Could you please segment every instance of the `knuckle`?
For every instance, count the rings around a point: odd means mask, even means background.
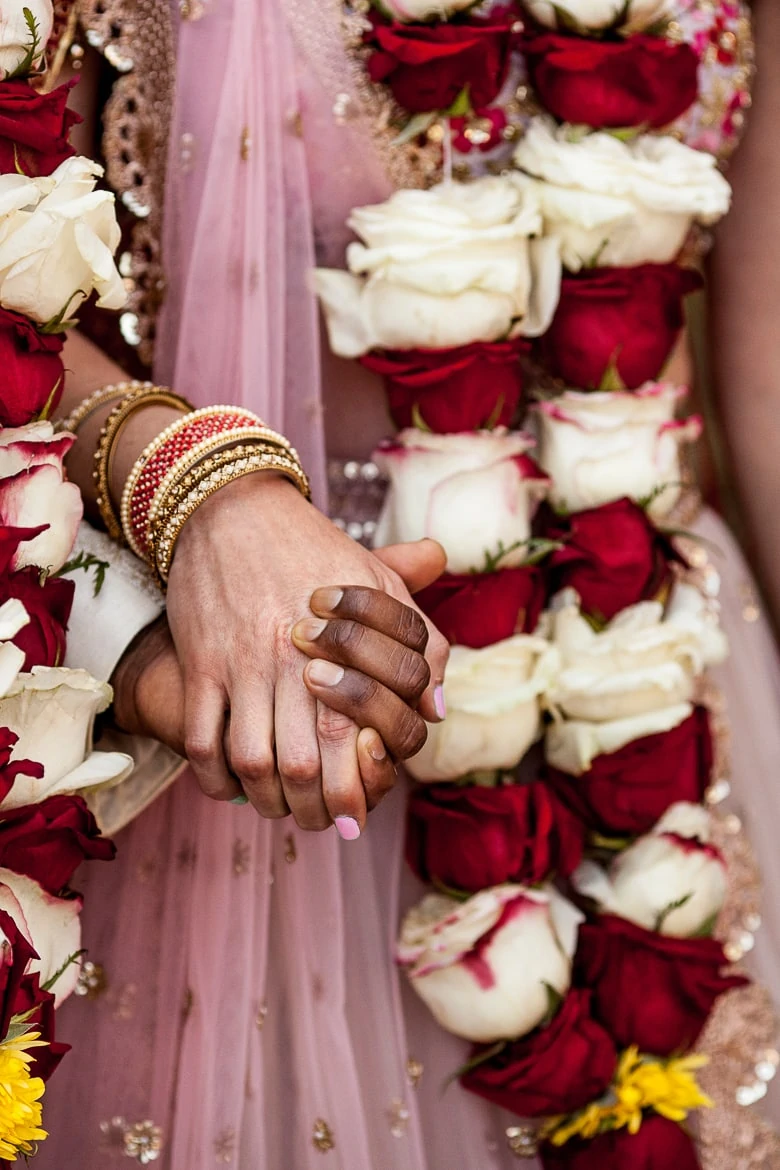
[[[264,784],[272,779],[275,771],[274,755],[258,750],[241,749],[231,752],[231,766],[233,771],[244,782],[251,785]]]
[[[185,753],[189,762],[197,767],[206,767],[216,762],[219,756],[218,744],[216,738],[205,737],[198,731],[188,731],[185,736]]]
[[[330,746],[338,746],[347,744],[354,740],[357,734],[356,726],[349,716],[325,707],[321,705],[317,715],[317,730],[318,738],[324,743]]]
[[[321,775],[321,766],[319,758],[311,754],[302,754],[297,756],[293,755],[279,761],[279,770],[284,784],[293,789],[306,789],[319,783]]]
[[[413,650],[423,651],[428,643],[428,628],[423,618],[417,611],[406,605],[402,605],[397,618],[397,639]]]
[[[422,695],[430,682],[431,674],[428,662],[419,654],[415,654],[407,660],[404,682],[407,691],[412,698],[417,699]]]
[[[417,754],[423,747],[427,739],[427,728],[425,722],[413,712],[409,711],[407,715],[400,720],[398,727],[398,732],[394,745],[397,756],[401,759],[407,759]]]

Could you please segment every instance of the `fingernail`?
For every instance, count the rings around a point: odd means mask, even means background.
[[[354,818],[346,816],[340,816],[335,819],[335,825],[338,833],[341,838],[346,841],[354,841],[360,837],[360,828],[358,822]]]
[[[303,619],[295,625],[292,632],[300,640],[311,642],[315,641],[322,633],[328,624],[325,619]]]
[[[344,669],[336,664],[322,659],[314,659],[307,668],[309,680],[315,684],[328,687],[338,685],[344,677]]]
[[[387,758],[387,753],[382,739],[378,735],[374,738],[373,738],[369,747],[369,753],[375,761],[380,762]]]
[[[316,600],[318,609],[332,612],[336,610],[344,595],[343,589],[337,588],[319,588],[315,593]]]
[[[231,800],[230,803],[234,805],[245,805],[249,803],[249,800],[247,796],[242,793]]]
[[[446,704],[444,695],[443,684],[438,684],[434,690],[434,707],[438,716],[442,720],[446,719]]]

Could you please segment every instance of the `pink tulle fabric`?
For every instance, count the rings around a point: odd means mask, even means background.
[[[105,968],[106,988],[93,999],[73,997],[60,1014],[60,1033],[76,1049],[46,1092],[46,1123],[52,1135],[35,1159],[39,1170],[108,1170],[143,1162],[131,1127],[148,1121],[161,1130],[161,1170],[461,1170],[508,1170],[518,1164],[505,1135],[516,1120],[444,1081],[463,1060],[466,1046],[441,1030],[394,970],[391,951],[401,911],[420,894],[401,862],[405,795],[402,785],[372,817],[363,840],[344,845],[333,832],[304,835],[288,822],[263,822],[250,809],[213,804],[187,776],[118,837],[119,859],[84,874],[84,937],[89,959]],[[313,2],[309,44],[294,44],[283,13],[298,14],[302,0],[215,0],[204,19],[179,29],[179,77],[166,215],[167,307],[160,324],[159,375],[201,404],[220,400],[247,404],[294,439],[322,497],[324,462],[317,316],[307,285],[316,240],[321,261],[338,260],[349,207],[385,197],[389,185],[359,126],[334,123],[325,67],[340,77],[333,46],[318,54],[315,32],[329,6]],[[724,552],[724,618],[735,650],[723,679],[735,721],[735,793],[762,856],[770,889],[780,886],[780,861],[772,827],[780,823],[780,792],[768,763],[780,759],[780,670],[766,622],[744,623],[739,585],[748,575],[727,533],[713,516],[702,521],[707,533]],[[777,983],[780,970],[780,911],[769,903],[756,957],[763,977]],[[182,169],[177,143],[189,133],[192,165]],[[317,192],[316,226],[309,192]]]

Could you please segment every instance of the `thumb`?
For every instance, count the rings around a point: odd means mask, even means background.
[[[432,583],[444,572],[446,565],[446,553],[437,541],[430,539],[423,539],[419,541],[397,544],[374,550],[374,555],[400,576],[410,593],[414,594]]]

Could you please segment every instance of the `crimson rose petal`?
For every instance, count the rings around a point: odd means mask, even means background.
[[[12,427],[25,426],[48,406],[50,412],[57,406],[64,384],[64,368],[60,355],[64,341],[62,334],[42,334],[32,322],[19,314],[0,308],[0,368],[2,375],[0,382],[0,425]]]
[[[48,577],[42,582],[38,571],[32,567],[13,574],[5,574],[0,581],[0,595],[4,598],[16,598],[23,603],[31,620],[12,640],[26,655],[23,670],[29,672],[35,665],[53,667],[61,665],[65,657],[66,643],[66,632],[75,590],[75,582],[62,578]]]
[[[12,1014],[18,1015],[30,1013],[27,1023],[28,1030],[38,1032],[42,1040],[46,1041],[47,1047],[31,1049],[34,1060],[31,1070],[32,1075],[41,1078],[44,1082],[48,1081],[71,1046],[55,1040],[55,998],[53,994],[41,988],[38,973],[31,975],[26,975],[22,980],[12,1006]]]
[[[101,836],[96,820],[81,797],[61,794],[53,796],[39,804],[26,806],[0,813],[0,866],[31,878],[50,894],[57,895],[67,886],[79,865],[86,860],[112,860],[116,852],[113,842]]]
[[[66,105],[75,80],[48,93],[41,93],[33,89],[26,79],[0,82],[0,173],[15,173],[19,171],[29,176],[48,176],[65,160],[75,155],[76,151],[67,141],[71,129],[82,121],[81,117]]]
[[[536,629],[545,601],[545,585],[541,570],[535,566],[522,566],[492,573],[472,574],[445,574],[432,584],[416,594],[415,601],[451,644],[478,649],[503,641],[517,633],[531,633]]]
[[[606,1031],[591,1017],[589,992],[573,988],[567,995],[559,1011],[549,1025],[538,1028],[528,1036],[507,1045],[496,1055],[460,1078],[463,1087],[487,1100],[520,1116],[532,1118],[573,1112],[601,1096],[610,1084],[617,1064],[616,1047]]]
[[[685,43],[675,44],[661,37],[636,35],[622,41],[600,41],[551,33],[525,39],[523,47],[531,79],[543,105],[560,121],[587,125],[596,129],[634,127],[661,128],[675,121],[697,100],[699,59],[692,47]]]
[[[546,1143],[540,1150],[540,1158],[544,1170],[639,1170],[701,1170],[693,1141],[679,1124],[658,1115],[649,1115],[644,1118],[638,1132],[632,1135],[625,1129],[600,1135],[588,1141],[569,1141],[559,1148]]]
[[[18,736],[8,728],[0,728],[0,803],[6,797],[11,790],[17,776],[22,775],[37,779],[43,778],[44,769],[41,764],[26,760],[10,762],[13,749],[18,741]]]
[[[0,911],[0,934],[3,938],[0,942],[0,1040],[7,1036],[12,1016],[18,1012],[17,1002],[27,967],[31,960],[38,958],[37,953],[22,933],[19,927],[12,917],[4,911]]]
[[[695,1045],[718,998],[727,991],[746,985],[746,978],[722,973],[727,964],[722,945],[712,938],[674,938],[649,931],[618,917],[605,915],[595,923],[580,926],[575,964],[576,981],[593,989],[594,1013],[620,1048],[635,1045],[643,1052],[664,1056],[688,1051]]]

